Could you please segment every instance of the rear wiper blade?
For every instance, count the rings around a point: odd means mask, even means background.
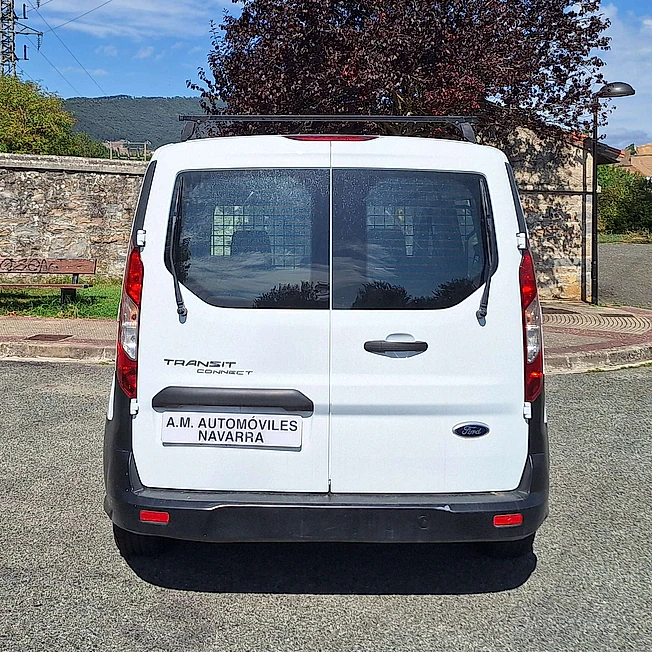
[[[482,325],[487,315],[491,281],[498,265],[498,256],[495,229],[495,225],[491,208],[488,201],[486,188],[483,183],[481,191],[483,209],[487,231],[488,249],[488,271],[486,281],[479,308],[476,312],[477,319]]]
[[[181,217],[182,211],[183,185],[183,177],[181,177],[177,189],[172,217],[171,235],[170,244],[168,255],[169,268],[173,278],[175,297],[177,305],[177,312],[181,319],[187,317],[187,312],[181,291],[176,269],[174,251],[178,237],[177,232]]]

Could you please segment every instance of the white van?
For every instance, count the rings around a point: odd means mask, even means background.
[[[541,315],[523,215],[509,162],[499,150],[466,142],[393,136],[247,136],[194,140],[158,149],[148,169],[134,222],[120,308],[117,362],[105,433],[105,509],[112,520],[118,548],[124,556],[157,553],[169,539],[217,542],[268,541],[434,542],[480,542],[492,555],[526,555],[548,510],[548,450],[544,402]]]

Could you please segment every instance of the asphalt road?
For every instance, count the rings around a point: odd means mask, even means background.
[[[271,545],[220,545],[180,544],[160,560],[127,564],[113,547],[109,523],[102,511],[101,459],[103,415],[111,368],[62,364],[0,362],[0,609],[0,650],[41,650],[198,651],[211,650],[321,650],[580,651],[650,650],[652,639],[651,454],[652,368],[551,378],[547,388],[553,464],[551,515],[537,537],[534,555],[516,562],[484,559],[471,546]]]
[[[614,244],[599,244],[599,303],[614,303],[627,306],[632,306],[652,309],[652,244],[628,244],[614,243]]]

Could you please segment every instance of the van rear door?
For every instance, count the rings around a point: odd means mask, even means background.
[[[188,143],[161,150],[145,220],[146,244],[142,252],[144,279],[139,337],[138,413],[133,422],[133,449],[137,468],[144,486],[198,490],[290,492],[326,492],[328,488],[329,360],[329,143],[299,143],[281,137],[247,137]],[[169,256],[171,247],[187,316],[178,316]],[[171,205],[180,207],[178,233],[170,233]]]
[[[386,138],[362,143],[332,143],[333,222],[331,382],[331,488],[334,493],[448,493],[510,490],[518,486],[527,455],[527,425],[523,413],[523,340],[518,279],[520,256],[516,243],[517,221],[501,153],[471,145]],[[495,211],[499,266],[492,279],[488,316],[482,325],[476,317],[488,271],[487,202]],[[486,424],[488,435],[466,438],[453,432],[464,423]],[[459,147],[467,147],[469,155],[462,164]]]

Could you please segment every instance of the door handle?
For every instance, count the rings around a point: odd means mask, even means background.
[[[428,349],[428,345],[426,342],[418,341],[407,342],[395,341],[378,340],[374,341],[369,341],[365,342],[364,349],[369,352],[374,353],[401,352],[424,352]]]

